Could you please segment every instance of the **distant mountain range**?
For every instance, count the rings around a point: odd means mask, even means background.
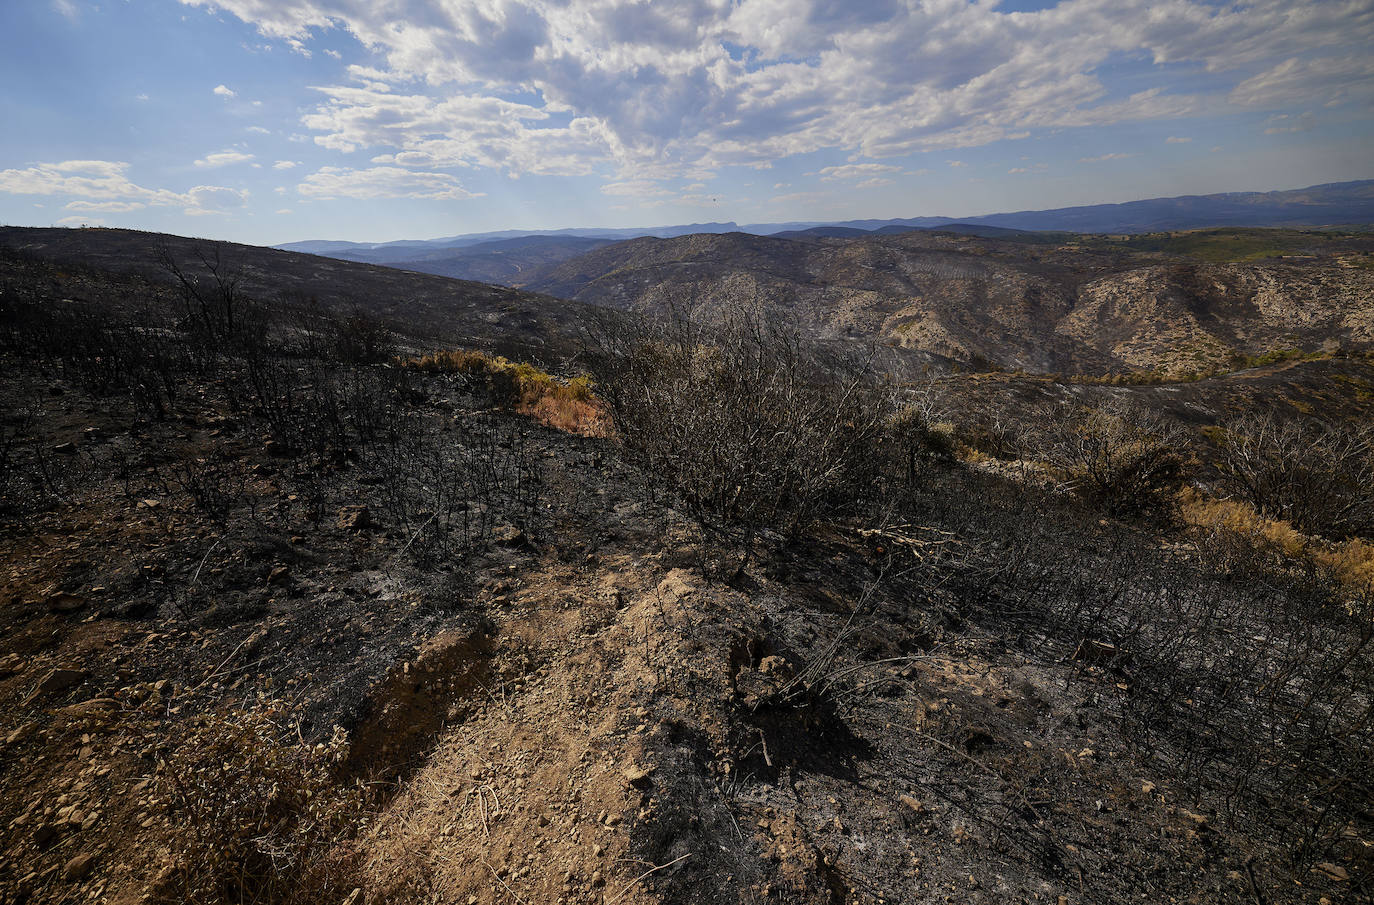
[[[1374,224],[1374,179],[1312,186],[1294,190],[1168,197],[1123,203],[1004,213],[964,218],[936,217],[744,224],[717,222],[628,229],[574,228],[555,230],[509,230],[466,234],[427,240],[405,240],[382,243],[312,240],[278,245],[280,249],[372,263],[388,263],[437,260],[435,253],[484,245],[484,253],[515,250],[491,245],[496,242],[533,237],[548,239],[594,239],[605,243],[649,236],[666,239],[691,234],[745,233],[791,237],[799,234],[833,236],[902,232],[914,229],[937,229],[992,236],[991,228],[1006,230],[1130,234],[1224,226],[1247,227],[1273,226],[1307,227]],[[591,249],[584,245],[576,253]]]
[[[1066,233],[1134,234],[1215,227],[1313,227],[1374,224],[1374,179],[1286,191],[1184,196],[1113,204],[995,214],[972,218],[924,217],[885,220],[817,221],[747,224],[713,222],[642,228],[608,229],[595,228],[528,231],[512,230],[466,234],[433,239],[370,243],[318,240],[279,244],[280,249],[457,278],[509,285],[525,285],[532,271],[588,253],[612,243],[647,237],[670,239],[688,235],[741,233],[797,240],[842,239],[930,230],[993,238],[1019,237],[1024,241],[1060,242]]]

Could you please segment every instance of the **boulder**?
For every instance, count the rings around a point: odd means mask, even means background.
[[[337,523],[339,528],[343,530],[363,530],[373,526],[369,508],[365,505],[351,505],[343,507],[340,511]]]
[[[45,695],[54,694],[66,690],[82,683],[89,677],[89,673],[83,670],[62,667],[58,667],[50,671],[40,679],[30,696],[29,700]]]

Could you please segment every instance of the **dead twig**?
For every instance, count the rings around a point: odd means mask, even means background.
[[[632,888],[638,883],[648,876],[655,872],[668,868],[690,857],[692,853],[687,853],[671,861],[655,867],[653,867],[637,877],[628,884],[614,897],[606,901],[606,905],[612,905],[626,894]]]

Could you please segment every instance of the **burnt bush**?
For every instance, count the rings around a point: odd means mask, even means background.
[[[513,542],[518,534],[531,530],[543,498],[543,474],[525,432],[513,423],[492,417],[465,418],[456,428],[441,431],[415,413],[405,427],[368,446],[363,463],[385,519],[401,528],[407,538],[403,549],[423,565],[456,555],[493,538],[500,528],[512,533],[504,539]]]
[[[1283,419],[1270,412],[1244,415],[1227,423],[1222,431],[1219,469],[1224,488],[1267,517],[1286,520],[1303,531],[1338,539],[1354,536],[1374,536],[1374,425],[1354,426],[1315,420]]]
[[[357,311],[334,323],[334,354],[339,361],[351,364],[374,364],[386,360],[392,353],[394,343],[390,332],[381,321],[364,312]]]
[[[1025,446],[1064,475],[1069,486],[1114,515],[1157,514],[1167,509],[1181,486],[1185,461],[1182,454],[1183,441],[1178,429],[1148,410],[1121,402],[1112,401],[1089,405],[1078,405],[1068,409],[1051,405],[1031,414]]]
[[[883,438],[889,405],[884,391],[869,377],[863,362],[830,353],[804,341],[795,329],[754,315],[743,315],[710,325],[685,316],[604,333],[592,345],[588,361],[614,427],[628,454],[675,489],[686,510],[704,526],[741,542],[747,552],[754,539],[767,530],[794,536],[819,515],[846,509],[866,494],[879,464],[875,453]]]
[[[1099,521],[1094,514],[1031,488],[951,469],[913,500],[912,517],[961,538],[963,555],[898,570],[915,595],[934,584],[951,591],[968,620],[1004,637],[1004,643],[1051,651],[1115,688],[1101,703],[1120,720],[1123,737],[1178,782],[1197,805],[1287,851],[1291,868],[1302,871],[1323,859],[1347,863],[1358,837],[1371,831],[1368,807],[1374,792],[1374,596],[1336,583],[1318,568],[1294,568],[1216,573],[1210,561],[1182,545],[1161,546],[1153,526],[1139,522]],[[1354,879],[1368,888],[1374,876]]]
[[[158,765],[155,796],[169,826],[171,866],[155,897],[158,901],[201,905],[341,901],[350,889],[347,865],[338,859],[335,844],[353,833],[364,813],[361,789],[338,781],[336,774],[347,749],[341,732],[318,744],[307,743],[285,725],[281,706],[264,705],[227,709],[193,717]]]

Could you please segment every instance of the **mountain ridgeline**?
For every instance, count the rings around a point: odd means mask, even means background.
[[[1374,342],[1373,232],[1350,224],[1374,224],[1374,179],[1279,192],[1217,194],[975,217],[762,224],[709,223],[646,229],[483,233],[432,240],[383,243],[301,242],[283,248],[347,260],[507,286],[624,312],[728,311],[751,306],[794,319],[819,338],[883,346],[894,370],[904,373],[951,366],[1099,375],[1135,371],[1172,375],[1214,373],[1278,351],[1310,353],[1366,349]]]
[[[646,238],[614,244],[535,271],[519,284],[540,293],[628,311],[690,310],[719,313],[752,306],[791,317],[821,337],[877,344],[901,352],[909,363],[943,360],[965,366],[1095,374],[1144,370],[1168,373],[1209,373],[1278,349],[1321,350],[1369,348],[1374,342],[1374,271],[1369,265],[1374,238],[1285,231],[1233,231],[1116,241],[1089,237],[1061,237],[1050,243],[925,231],[855,238],[701,235],[662,240]]]

